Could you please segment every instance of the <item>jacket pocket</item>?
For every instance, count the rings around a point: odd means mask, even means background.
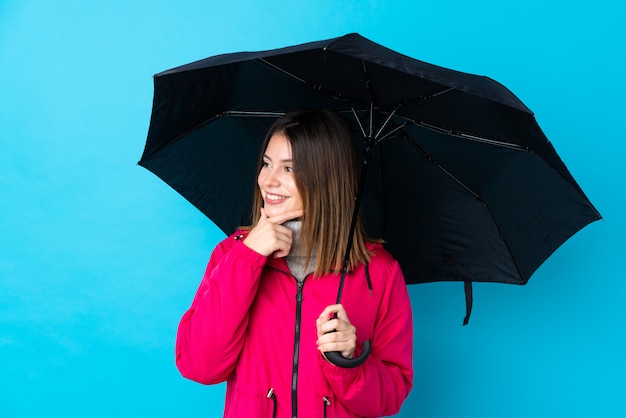
[[[237,387],[229,393],[227,390],[224,418],[269,418],[278,416],[278,398],[274,389],[266,386],[263,388],[259,386],[253,387],[250,386],[246,387]]]

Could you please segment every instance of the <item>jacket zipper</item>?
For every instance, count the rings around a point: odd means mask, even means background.
[[[277,400],[273,388],[270,388],[266,396],[267,396],[267,398],[272,400],[273,402],[273,407],[272,418],[276,418],[277,406]]]
[[[303,290],[304,282],[308,276],[308,274],[302,281],[298,281],[296,277],[291,274],[291,273],[275,267],[269,267],[275,270],[286,274],[292,277],[297,282],[296,305],[295,319],[294,340],[294,352],[292,366],[292,418],[297,418],[297,392],[298,370],[300,346],[300,339],[301,317],[303,294]]]
[[[326,418],[327,416],[327,407],[331,405],[331,403],[328,397],[324,396],[323,399],[323,417]]]
[[[301,314],[302,308],[303,292],[304,280],[301,282],[297,280],[296,308],[295,317],[294,353],[293,357],[292,386],[292,417],[297,418],[297,390],[298,368],[300,345]]]

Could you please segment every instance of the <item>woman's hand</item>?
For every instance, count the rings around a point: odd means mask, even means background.
[[[267,217],[263,209],[261,209],[260,219],[243,242],[248,247],[258,253],[266,257],[272,254],[277,258],[287,256],[292,246],[292,231],[281,224],[287,221],[302,216],[303,212],[302,210],[289,211],[272,217]]]
[[[345,310],[341,304],[327,306],[316,321],[318,338],[317,343],[318,348],[322,353],[336,351],[341,352],[342,356],[348,358],[353,358],[356,346],[356,329],[350,322]],[[333,314],[336,314],[336,319]]]

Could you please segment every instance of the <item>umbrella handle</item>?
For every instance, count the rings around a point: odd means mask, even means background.
[[[371,340],[367,340],[363,342],[361,354],[355,358],[349,359],[341,355],[341,353],[337,351],[324,353],[325,357],[332,363],[337,366],[344,368],[353,368],[358,366],[364,363],[369,356],[371,351]]]

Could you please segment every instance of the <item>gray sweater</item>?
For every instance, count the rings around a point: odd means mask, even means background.
[[[305,251],[300,242],[300,231],[302,222],[299,220],[291,220],[284,223],[283,225],[289,228],[293,233],[293,243],[290,252],[285,258],[288,266],[291,272],[301,283],[308,274],[314,271],[316,262],[316,258],[315,249],[313,249],[308,265],[305,265],[306,259]]]

